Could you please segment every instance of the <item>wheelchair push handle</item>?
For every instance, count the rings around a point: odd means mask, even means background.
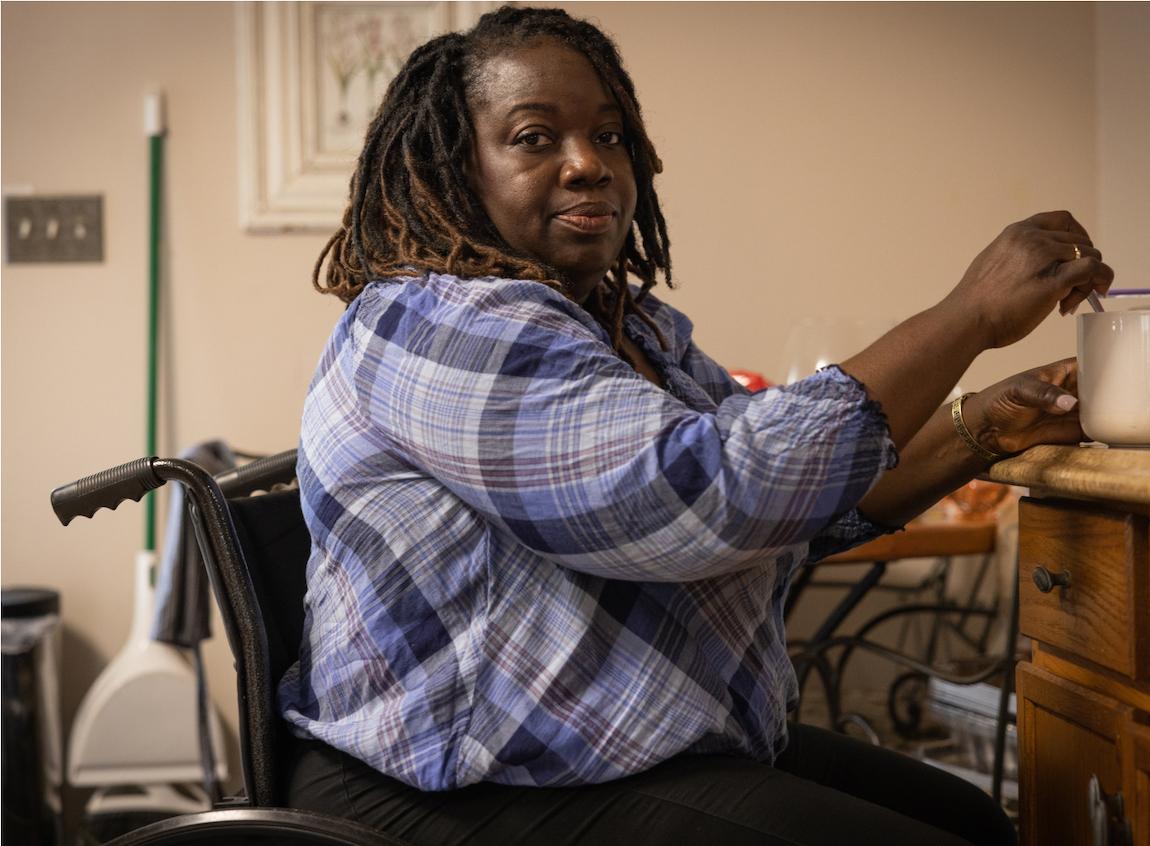
[[[59,520],[66,527],[75,516],[92,517],[99,508],[116,509],[118,505],[126,499],[138,501],[148,492],[162,486],[166,481],[153,470],[154,457],[144,457],[93,474],[57,488],[51,494],[52,507]]]
[[[293,449],[258,459],[242,466],[226,471],[215,476],[215,480],[224,494],[230,497],[248,495],[258,490],[270,491],[274,485],[289,483],[296,475],[297,450]]]

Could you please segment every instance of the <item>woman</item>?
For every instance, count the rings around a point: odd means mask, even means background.
[[[415,842],[870,843],[1011,843],[1014,834],[1001,812],[978,790],[908,759],[809,727],[785,725],[797,686],[785,649],[781,606],[794,568],[897,527],[1000,456],[1039,442],[1072,442],[1082,436],[1073,410],[1074,362],[1064,361],[1012,378],[959,404],[958,428],[941,401],[978,352],[1023,338],[1057,303],[1068,309],[1113,278],[1083,229],[1064,211],[1011,225],[979,256],[950,295],[854,357],[790,387],[749,395],[693,344],[688,318],[648,294],[659,276],[671,283],[667,233],[652,179],[662,169],[614,46],[600,31],[557,10],[503,9],[485,16],[472,32],[439,37],[415,51],[391,86],[367,135],[343,223],[316,266],[316,286],[350,303],[323,355],[305,407],[298,474],[313,542],[304,651],[281,685],[281,708],[301,739],[290,776],[291,803],[350,816]]]

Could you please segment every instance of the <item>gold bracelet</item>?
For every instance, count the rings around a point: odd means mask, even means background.
[[[954,428],[965,443],[975,454],[989,462],[994,462],[1005,457],[988,449],[979,443],[970,432],[964,422],[962,415],[962,407],[966,399],[973,395],[973,393],[967,393],[955,399],[951,404],[951,415]]]

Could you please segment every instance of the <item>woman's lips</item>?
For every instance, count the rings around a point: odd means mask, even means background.
[[[557,220],[564,224],[574,228],[581,232],[591,234],[600,234],[609,231],[613,226],[615,215],[611,213],[597,213],[593,214],[581,213],[560,213],[555,216]]]

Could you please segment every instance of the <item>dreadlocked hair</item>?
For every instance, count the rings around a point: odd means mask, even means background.
[[[585,56],[620,106],[637,190],[635,214],[619,258],[586,305],[608,332],[616,350],[622,353],[622,328],[625,315],[635,313],[666,343],[654,323],[638,305],[661,276],[672,287],[668,232],[652,180],[663,168],[645,128],[635,90],[612,40],[594,26],[557,9],[504,7],[483,16],[471,31],[438,36],[415,50],[390,85],[369,127],[350,184],[350,197],[341,225],[322,250],[313,272],[313,287],[350,304],[369,281],[435,272],[464,277],[494,276],[534,280],[567,294],[563,276],[553,268],[512,248],[499,234],[467,182],[464,166],[475,140],[466,95],[476,92],[485,62],[540,38],[553,39]],[[629,274],[639,279],[639,291],[633,295],[628,285]]]

